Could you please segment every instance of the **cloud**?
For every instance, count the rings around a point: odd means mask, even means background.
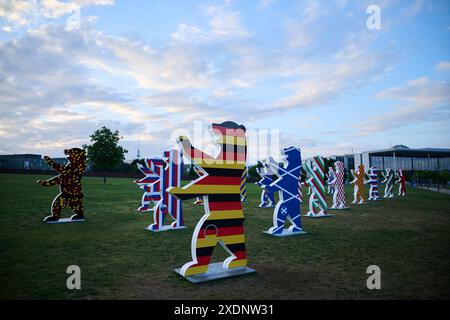
[[[15,24],[19,27],[28,25],[36,22],[40,19],[55,19],[71,13],[78,9],[82,9],[83,7],[112,5],[114,0],[74,0],[65,2],[57,0],[28,1],[22,0],[11,1],[9,0],[0,0],[0,17],[11,23]]]
[[[305,23],[294,20],[288,19],[285,24],[286,42],[289,47],[298,48],[304,47],[310,43],[312,35],[308,25],[305,25]]]
[[[301,135],[281,134],[280,140],[282,146],[301,146],[302,156],[302,160],[318,155],[326,157],[334,155],[339,155],[352,153],[352,148],[355,150],[367,150],[366,145],[343,140],[345,141],[335,139],[325,140],[321,137],[309,134]],[[325,131],[323,134],[326,135]]]
[[[57,152],[56,148],[60,147],[62,136],[69,143],[87,142],[88,135],[101,125],[107,123],[123,129],[125,134],[138,130],[146,120],[146,112],[136,105],[136,98],[98,81],[91,76],[96,61],[100,61],[104,64],[114,64],[114,56],[110,59],[104,57],[98,47],[96,33],[91,33],[87,30],[81,30],[68,32],[59,26],[44,26],[38,29],[30,30],[23,37],[0,43],[0,140],[3,152],[37,152],[41,145],[48,152]],[[155,124],[158,120],[158,115],[151,115]],[[113,119],[122,119],[122,123]]]
[[[5,26],[1,28],[2,31],[7,32],[8,32],[8,33],[13,31],[13,28],[10,26]]]
[[[409,18],[413,17],[423,11],[426,5],[423,0],[415,0],[411,5],[402,10],[401,15],[405,17]]]
[[[210,35],[205,31],[198,27],[194,26],[190,26],[183,23],[182,23],[180,24],[179,24],[176,31],[171,34],[171,38],[177,41],[190,43],[197,42],[202,43],[206,42],[210,40]]]
[[[238,115],[242,118],[248,117],[248,110],[237,110],[230,100],[229,89],[224,86],[212,86],[213,74],[204,56],[195,48],[180,48],[171,46],[154,49],[147,44],[124,38],[107,35],[95,29],[91,21],[83,21],[81,28],[69,31],[58,25],[46,25],[28,31],[23,36],[0,43],[0,142],[3,152],[36,152],[57,153],[64,137],[68,144],[86,142],[89,134],[103,124],[120,130],[129,145],[139,135],[141,142],[160,141],[168,145],[171,132],[176,128],[187,126],[194,120],[218,121]],[[208,86],[208,95],[200,91]],[[236,82],[242,87],[247,85],[243,82]],[[155,144],[151,150],[159,149]]]
[[[309,0],[304,2],[301,4],[300,19],[304,22],[302,23],[308,24],[314,21],[326,12],[326,7],[323,2],[313,0]]]
[[[279,109],[307,108],[325,105],[336,99],[342,94],[380,78],[388,71],[392,62],[392,54],[388,52],[370,52],[358,45],[352,43],[344,50],[335,54],[333,58],[326,62],[306,62],[298,64],[292,71],[291,76],[295,75],[298,80],[292,84],[289,85],[294,93],[276,102],[275,107]]]
[[[266,9],[270,7],[276,0],[260,0],[259,5],[259,7]]]
[[[211,83],[210,69],[208,62],[198,52],[195,48],[183,47],[168,47],[162,50],[158,50],[151,48],[147,45],[130,41],[126,39],[120,39],[112,37],[106,37],[98,35],[102,48],[107,49],[112,56],[119,61],[117,64],[105,66],[98,65],[105,71],[115,74],[129,77],[137,81],[138,85],[143,88],[161,90],[170,90],[184,88],[198,88],[205,87]]]
[[[220,6],[216,5],[209,5],[204,8],[203,11],[208,20],[209,30],[204,30],[199,27],[188,25],[184,23],[180,23],[177,27],[176,31],[171,34],[172,39],[179,42],[190,43],[206,43],[230,40],[248,37],[249,33],[242,24],[239,11],[234,11],[229,8],[229,4],[225,4]]]
[[[330,13],[328,9],[329,3],[315,0],[309,0],[300,2],[294,10],[295,14],[284,21],[284,30],[285,42],[288,47],[295,48],[302,48],[313,43],[316,38],[321,36],[320,32],[317,32],[318,24],[321,20],[324,21]],[[338,13],[333,12],[335,16]]]
[[[348,4],[348,0],[335,0],[334,2],[337,8],[341,9],[347,6]]]
[[[439,62],[435,67],[436,70],[445,71],[450,71],[450,61],[441,61],[443,62]]]
[[[244,120],[270,115],[264,112],[264,107],[285,109],[314,106],[326,103],[338,97],[343,91],[348,90],[371,78],[371,73],[384,70],[383,62],[376,61],[378,57],[356,46],[335,53],[328,62],[309,62],[298,55],[284,51],[269,51],[248,39],[244,42],[221,42],[212,49],[205,50],[204,43],[194,42],[189,44],[179,41],[169,42],[166,46],[154,47],[146,43],[109,35],[99,31],[89,22],[84,21],[80,29],[67,31],[57,26],[45,26],[29,31],[25,37],[5,43],[3,66],[5,84],[1,103],[17,105],[22,114],[38,115],[40,111],[28,112],[26,105],[37,110],[41,108],[63,107],[69,110],[73,108],[84,108],[106,121],[104,110],[114,118],[121,117],[133,123],[144,123],[146,118],[160,126],[170,127],[163,117],[175,117],[183,111],[190,111],[185,119],[199,119],[227,117],[239,117]],[[241,25],[239,13],[231,10],[229,3],[221,6],[207,6],[203,9],[211,28],[205,31],[195,27],[185,29],[197,38],[202,34],[209,39],[231,39],[235,37],[246,37],[250,34]],[[247,90],[256,90],[258,82],[280,79],[293,93],[273,102],[266,100],[262,106],[258,100],[244,99],[241,93]],[[121,79],[128,87],[138,91],[150,90],[151,94],[128,95],[95,79],[92,72],[104,78]],[[309,22],[321,15],[320,7],[309,1],[303,16]],[[29,58],[29,53],[39,47],[39,54]],[[26,89],[29,95],[20,95]],[[222,59],[216,61],[218,54]]]
[[[25,25],[31,22],[29,17],[32,12],[36,12],[37,6],[36,2],[24,1],[14,1],[2,0],[0,3],[0,18],[4,18],[8,21],[16,23],[20,25]]]
[[[82,19],[80,27],[67,31],[57,18],[70,14],[73,6],[108,5],[113,1],[80,1],[4,2],[0,1],[0,16],[8,25],[3,26],[7,40],[0,44],[0,143],[4,152],[58,152],[64,143],[86,143],[90,133],[103,124],[120,131],[124,137],[123,144],[132,151],[139,136],[142,150],[147,155],[159,153],[162,145],[171,144],[170,137],[175,129],[191,128],[194,121],[210,122],[236,119],[253,127],[266,123],[283,126],[274,116],[275,112],[295,118],[301,109],[302,124],[295,124],[295,130],[308,131],[304,120],[315,111],[310,109],[329,105],[341,97],[356,92],[368,84],[375,83],[389,73],[398,56],[385,42],[378,42],[376,33],[366,34],[363,5],[341,0],[330,2],[305,1],[293,7],[277,21],[272,21],[280,34],[274,37],[259,34],[261,21],[246,23],[247,16],[229,1],[219,4],[202,3],[198,6],[204,19],[196,22],[176,21],[169,36],[156,44],[124,36],[113,35],[98,29],[93,18]],[[402,116],[416,122],[429,109],[433,115],[426,114],[427,122],[446,114],[442,106],[442,84],[426,78],[413,80],[401,86],[384,90],[375,96],[380,99],[395,101],[390,112],[367,124],[367,129],[356,127],[359,134],[373,133],[384,128],[395,128]],[[308,146],[305,153],[320,153],[324,146],[337,153],[350,145],[328,141],[314,142],[306,135],[299,140],[287,139],[282,142]],[[436,70],[448,70],[448,61],[436,65]],[[272,6],[272,1],[259,2],[260,8]],[[14,34],[22,25],[28,28]],[[269,16],[269,12],[257,11],[264,16]],[[353,27],[360,23],[362,31]],[[354,17],[360,11],[361,19]]]
[[[428,77],[422,77],[417,79],[409,80],[405,85],[388,89],[377,93],[376,97],[384,99],[390,99],[397,100],[414,105],[427,107],[432,106],[445,104],[449,104],[450,100],[450,83],[447,81],[441,81],[429,79]]]
[[[376,94],[376,98],[393,100],[398,103],[392,107],[392,110],[378,115],[373,116],[368,120],[356,126],[359,128],[357,135],[362,136],[394,130],[407,126],[413,126],[419,124],[423,125],[432,123],[435,126],[442,125],[447,129],[450,116],[449,108],[450,106],[450,82],[434,80],[424,77],[420,78],[411,80],[402,86],[386,89]]]
[[[44,77],[49,60],[55,60],[50,66],[51,70],[64,70],[68,72],[68,66],[72,67],[70,71],[73,76],[92,71],[100,71],[112,77],[124,77],[134,79],[139,87],[158,90],[170,90],[184,88],[199,88],[207,86],[211,81],[209,73],[210,71],[208,63],[195,49],[174,47],[167,47],[160,49],[155,49],[144,43],[133,41],[125,38],[110,36],[98,31],[90,24],[84,22],[82,28],[68,32],[58,26],[46,26],[29,31],[24,38],[8,42],[3,45],[6,51],[4,54],[9,56],[9,60],[4,62],[4,66],[9,68],[13,65],[17,65],[17,60],[36,71],[40,71],[36,77]],[[31,58],[27,57],[33,48],[39,48],[39,53]],[[22,55],[16,58],[16,54]]]

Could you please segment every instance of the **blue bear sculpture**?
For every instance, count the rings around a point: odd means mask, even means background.
[[[280,165],[272,160],[269,162],[269,166],[278,178],[265,188],[269,192],[279,192],[279,200],[274,210],[273,217],[273,225],[266,233],[276,236],[287,236],[305,233],[302,229],[301,220],[301,211],[300,207],[301,203],[301,176],[300,174],[302,166],[301,161],[301,150],[295,147],[283,148],[283,155],[285,159],[284,163]],[[287,218],[292,224],[289,228],[284,229]]]

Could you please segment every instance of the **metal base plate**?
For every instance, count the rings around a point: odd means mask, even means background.
[[[86,220],[84,219],[71,220],[70,218],[63,218],[65,219],[60,219],[57,221],[50,221],[45,223],[50,224],[59,224],[64,223],[79,222],[83,222]]]
[[[223,268],[222,263],[214,263],[209,265],[208,270],[206,273],[188,276],[183,276],[185,278],[192,283],[199,283],[238,276],[253,273],[257,271],[248,267],[243,267],[233,268],[229,269]],[[174,269],[174,271],[182,276],[181,272],[180,274],[181,268]]]
[[[308,233],[305,231],[290,231],[287,229],[283,229],[282,233],[276,234],[269,233],[268,231],[263,231],[263,233],[276,237],[283,237],[294,236]]]
[[[332,208],[330,207],[326,210],[346,210],[351,209],[349,207],[339,208]]]
[[[306,215],[308,214],[304,215],[305,217],[312,218],[324,218],[333,217],[333,215],[329,214],[324,214],[310,215]]]
[[[175,228],[170,225],[164,225],[163,227],[158,230],[153,230],[148,227],[144,229],[151,232],[161,232],[171,230],[185,229],[187,227],[185,226],[175,227]]]

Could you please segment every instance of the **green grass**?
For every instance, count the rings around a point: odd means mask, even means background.
[[[429,191],[408,189],[408,197],[385,200],[345,211],[333,211],[335,217],[326,219],[302,219],[306,235],[287,238],[275,238],[262,233],[272,225],[272,209],[258,209],[259,191],[255,185],[249,185],[249,200],[245,203],[246,230],[249,264],[257,273],[245,276],[196,285],[190,283],[176,274],[173,269],[190,261],[190,244],[193,230],[204,209],[188,201],[184,206],[187,229],[160,233],[151,233],[143,229],[152,222],[152,215],[135,212],[140,203],[141,191],[128,179],[108,179],[107,184],[103,184],[102,178],[83,178],[87,222],[46,226],[41,220],[48,214],[51,201],[58,191],[56,187],[45,188],[34,183],[39,176],[0,174],[1,191],[0,206],[0,299],[246,299],[375,299],[450,298],[450,196]],[[373,264],[380,265],[382,273],[382,290],[368,290],[366,286],[366,267]],[[81,268],[82,290],[67,290],[65,269],[73,263]],[[214,257],[218,262],[227,256],[218,246]],[[306,202],[302,207],[302,213],[306,212]],[[64,216],[69,217],[72,212],[66,211]],[[347,201],[351,192],[347,189]]]

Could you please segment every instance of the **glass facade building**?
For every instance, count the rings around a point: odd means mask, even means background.
[[[389,168],[396,170],[403,169],[409,171],[421,170],[426,171],[450,171],[450,149],[433,148],[412,149],[403,146],[399,147],[394,147],[390,149],[363,152],[359,154],[354,154],[355,166],[357,166],[362,162],[367,170],[370,166],[374,166],[382,170]]]
[[[44,170],[42,171],[53,170],[46,163],[44,159],[43,159],[41,155],[31,154],[16,154],[12,155],[0,155],[0,169],[13,170],[19,169],[32,170]],[[56,162],[62,165],[66,165],[68,161],[66,158],[51,158]]]
[[[405,146],[400,145],[389,149],[369,151],[354,154],[338,155],[332,156],[329,158],[343,162],[348,178],[350,175],[350,171],[362,163],[367,171],[371,166],[375,166],[380,170],[384,170],[388,168],[395,170],[403,169],[407,171],[450,171],[450,149],[436,148],[411,149]]]

